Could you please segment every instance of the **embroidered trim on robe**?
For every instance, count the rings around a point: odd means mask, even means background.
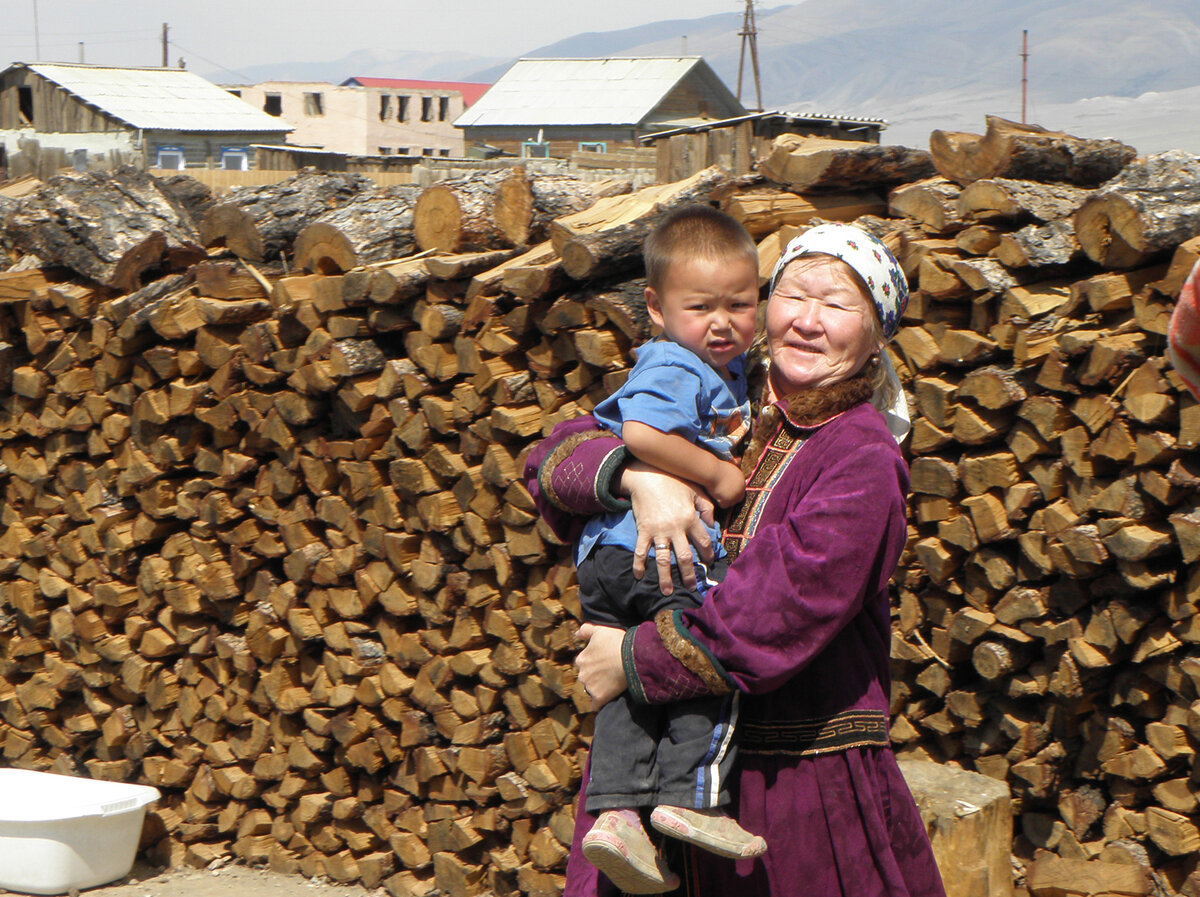
[[[682,623],[681,610],[668,610],[659,611],[655,618],[657,630],[665,648],[685,667],[704,682],[714,696],[733,692],[733,686],[726,672],[706,648],[694,639],[691,633]]]
[[[578,433],[566,438],[546,456],[539,468],[537,479],[543,494],[550,503],[561,510],[572,511],[572,505],[560,497],[561,490],[584,490],[610,510],[626,510],[629,506],[628,502],[614,497],[609,489],[600,487],[601,483],[606,483],[605,476],[610,477],[626,458],[627,450],[622,444],[607,455],[597,471],[595,480],[589,483],[575,482],[583,471],[578,471],[576,476],[558,470],[559,466],[570,457],[579,445],[592,439],[613,438],[613,434],[606,430],[595,429]],[[565,475],[567,481],[558,483],[561,489],[555,487],[554,478],[556,471]]]
[[[743,721],[740,727],[740,751],[744,754],[766,755],[811,756],[867,746],[886,746],[890,743],[886,715],[878,710],[847,710],[827,717],[789,721]]]

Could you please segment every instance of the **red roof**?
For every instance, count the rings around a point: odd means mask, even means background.
[[[418,90],[457,90],[463,97],[465,105],[469,106],[476,102],[491,85],[481,83],[419,80],[356,76],[346,80],[343,85],[355,84],[365,87]]]

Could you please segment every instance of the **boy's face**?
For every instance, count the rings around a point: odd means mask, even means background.
[[[650,319],[662,329],[670,340],[689,349],[713,368],[724,372],[730,362],[747,350],[754,338],[759,287],[757,266],[746,257],[734,256],[722,259],[696,258],[681,259],[670,263],[660,290],[646,287],[645,296]]]

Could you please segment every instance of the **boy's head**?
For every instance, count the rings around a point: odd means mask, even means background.
[[[643,243],[647,282],[645,294],[649,315],[671,340],[692,351],[711,366],[724,372],[729,362],[747,350],[754,337],[759,286],[757,249],[753,240],[736,219],[708,205],[687,205],[668,214]]]

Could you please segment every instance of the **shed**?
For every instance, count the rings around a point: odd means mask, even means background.
[[[718,120],[746,114],[745,109],[702,57],[609,57],[572,59],[522,59],[513,64],[482,97],[453,122],[462,129],[468,146],[485,144],[522,157],[566,157],[579,150],[605,153],[636,146],[639,136],[661,130],[681,120]]]
[[[193,73],[181,69],[117,67],[58,63],[14,63],[0,73],[0,153],[11,177],[29,172],[47,176],[62,167],[103,168],[129,164],[142,168],[250,168],[253,164],[253,144],[282,143],[291,126],[259,111],[227,91]]]
[[[776,137],[786,133],[879,144],[881,131],[887,127],[886,120],[834,113],[768,111],[747,114],[723,120],[684,123],[641,137],[641,143],[657,149],[657,177],[662,182],[684,179],[715,163],[736,174],[750,173],[757,159],[763,157]]]

